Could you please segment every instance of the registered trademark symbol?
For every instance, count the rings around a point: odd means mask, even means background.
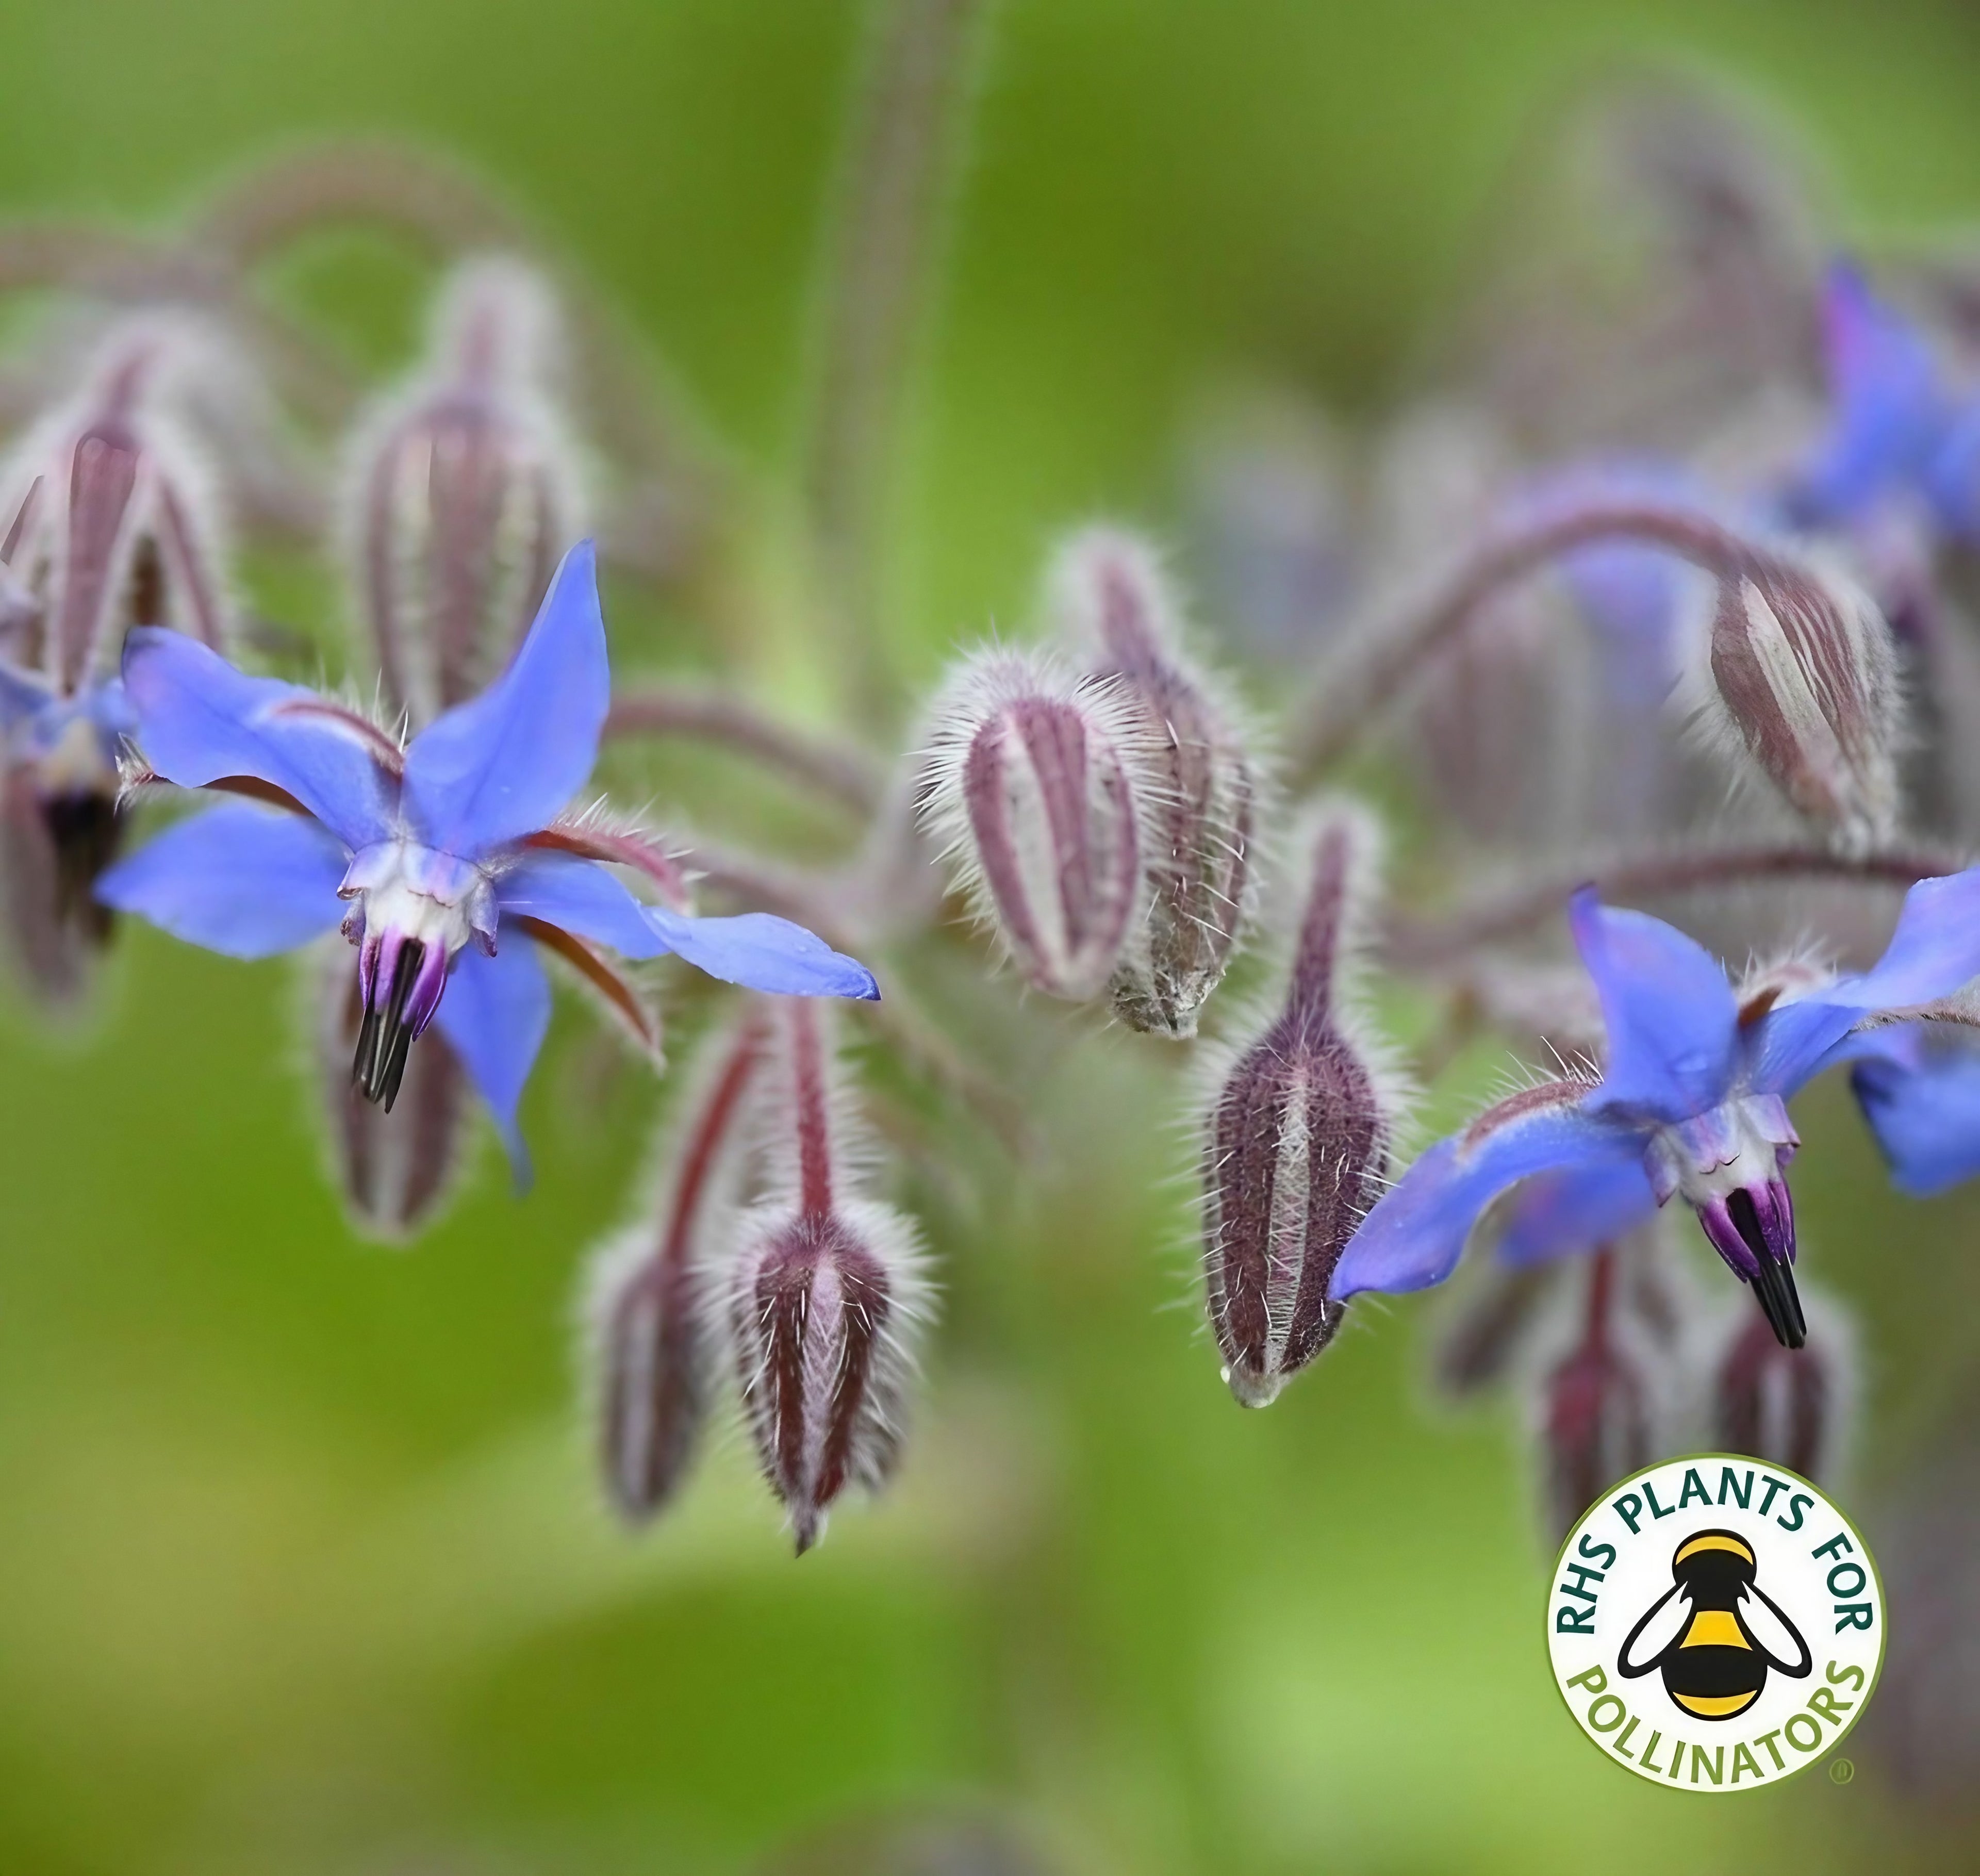
[[[1855,1775],[1855,1768],[1852,1761],[1846,1758],[1838,1758],[1832,1761],[1829,1767],[1829,1776],[1832,1782],[1839,1786],[1849,1785]]]

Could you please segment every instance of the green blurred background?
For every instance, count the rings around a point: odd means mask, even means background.
[[[1958,1851],[1862,1775],[1706,1804],[1646,1788],[1598,1760],[1557,1709],[1538,1632],[1543,1558],[1520,1459],[1498,1422],[1443,1422],[1423,1409],[1411,1305],[1375,1313],[1267,1415],[1235,1412],[1188,1312],[1174,1078],[1154,1048],[1090,1048],[1038,1099],[1072,1152],[1027,1196],[942,1237],[948,1316],[907,1475],[885,1503],[848,1508],[800,1565],[736,1442],[713,1455],[677,1516],[629,1542],[596,1507],[573,1393],[570,1289],[585,1247],[617,1219],[662,1093],[599,1076],[586,1024],[562,1021],[526,1109],[540,1178],[520,1204],[487,1159],[467,1198],[410,1253],[357,1246],[321,1177],[287,970],[235,966],[133,931],[88,1033],[52,1043],[16,1013],[0,1042],[0,1873],[608,1873],[754,1871],[807,1833],[898,1812],[1008,1817],[1067,1872],[1128,1873],[1944,1868]],[[1535,113],[1590,64],[1621,52],[1677,52],[1747,83],[1801,125],[1862,227],[1957,222],[1980,204],[1980,15],[1956,5],[1244,0],[1017,0],[998,15],[892,541],[914,668],[1023,607],[1048,532],[1096,510],[1172,519],[1179,425],[1204,384],[1235,371],[1291,377],[1350,412],[1380,408],[1437,314],[1497,173]],[[473,164],[569,246],[756,471],[775,477],[796,436],[809,273],[861,18],[839,0],[15,0],[0,46],[0,211],[157,218],[271,146],[326,131],[410,132]],[[1971,1201],[1901,1207],[1832,1092],[1807,1102],[1797,1190],[1828,1276],[1864,1309],[1875,1422],[1859,1472],[1870,1482],[1933,1402],[1979,1300]],[[410,288],[354,269],[380,362],[410,342]],[[666,620],[628,597],[629,637],[649,664],[668,656]]]

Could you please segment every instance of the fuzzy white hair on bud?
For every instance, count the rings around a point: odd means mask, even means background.
[[[528,627],[561,554],[584,531],[589,475],[563,396],[564,342],[556,297],[546,282],[520,260],[487,255],[463,262],[439,289],[423,358],[404,380],[375,401],[353,428],[344,447],[339,531],[350,583],[368,627],[387,698],[419,723],[475,694],[498,671]]]
[[[1201,1006],[1221,981],[1254,907],[1254,858],[1262,789],[1249,732],[1234,698],[1186,649],[1181,601],[1152,544],[1118,526],[1094,526],[1072,535],[1055,554],[1046,580],[1046,608],[1072,654],[1089,676],[1118,680],[1140,713],[1158,783],[1143,829],[1142,862],[1148,893],[1146,913],[1125,951],[1111,986],[1115,1012],[1132,1028],[1181,1039],[1194,1035]]]
[[[1762,778],[1781,800],[1847,853],[1865,853],[1888,839],[1895,827],[1899,807],[1898,765],[1904,729],[1896,653],[1889,627],[1872,597],[1837,567],[1812,559],[1796,563],[1777,558],[1719,578],[1690,621],[1681,694],[1702,743],[1736,774]]]
[[[1347,1243],[1380,1193],[1408,1094],[1390,1052],[1360,1009],[1356,995],[1359,956],[1377,902],[1384,840],[1380,821],[1359,803],[1332,798],[1314,804],[1290,845],[1301,857],[1301,903],[1280,913],[1285,960],[1272,977],[1277,993],[1234,1027],[1234,1039],[1203,1050],[1201,1138],[1202,1259],[1206,1300],[1227,1382],[1241,1405],[1262,1407],[1329,1344],[1344,1319],[1346,1306],[1331,1299],[1328,1286]]]
[[[766,1195],[740,1216],[719,1294],[747,1422],[765,1476],[786,1508],[800,1555],[822,1535],[829,1508],[849,1485],[875,1491],[890,1478],[899,1459],[919,1334],[932,1296],[918,1228],[905,1214],[864,1194],[864,1151],[837,1059],[831,1012],[813,1000],[789,998],[769,1005],[772,1041],[758,1098]]]
[[[1141,713],[1119,680],[1075,677],[1059,660],[1042,654],[991,648],[967,657],[954,672],[935,704],[922,763],[921,818],[956,885],[1033,987],[1072,1002],[1090,1000],[1106,986],[1143,916],[1149,899],[1143,861],[1148,829],[1160,807],[1151,740]]]

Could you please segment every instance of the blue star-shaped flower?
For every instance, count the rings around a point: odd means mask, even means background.
[[[516,1107],[549,1022],[550,987],[530,936],[603,946],[633,960],[673,953],[715,977],[771,993],[877,998],[872,975],[799,926],[765,913],[705,919],[640,900],[603,862],[625,850],[559,817],[590,773],[609,701],[609,669],[590,543],[566,555],[526,639],[503,674],[481,695],[441,715],[404,747],[345,707],[298,685],[247,675],[185,635],[148,627],[131,632],[123,657],[124,690],[143,757],[165,781],[249,793],[176,825],[102,877],[98,896],[191,942],[238,958],[263,957],[301,945],[339,923],[357,945],[365,1014],[353,1076],[367,1097],[390,1104],[412,1041],[435,1020],[485,1098],[518,1168],[523,1163]]]
[[[1337,1300],[1362,1290],[1407,1292],[1443,1282],[1457,1266],[1473,1225],[1490,1203],[1523,1181],[1500,1254],[1518,1262],[1610,1241],[1676,1194],[1689,1202],[1721,1258],[1754,1289],[1782,1342],[1798,1347],[1805,1331],[1790,1270],[1795,1255],[1793,1218],[1784,1171],[1799,1143],[1783,1103],[1819,1069],[1852,1053],[1853,1031],[1869,1018],[1948,997],[1980,974],[1980,867],[1912,887],[1889,949],[1873,969],[1739,1001],[1719,963],[1684,933],[1644,913],[1603,907],[1591,888],[1576,895],[1570,911],[1576,942],[1599,993],[1608,1036],[1607,1064],[1599,1083],[1572,1078],[1517,1093],[1427,1151],[1370,1212],[1343,1255],[1331,1288]]]

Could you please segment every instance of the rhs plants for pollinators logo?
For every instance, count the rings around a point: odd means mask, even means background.
[[[1549,1586],[1547,1633],[1553,1675],[1577,1725],[1605,1755],[1639,1776],[1687,1791],[1723,1793],[1774,1785],[1830,1756],[1867,1706],[1882,1659],[1885,1612],[1874,1562],[1860,1534],[1818,1487],[1792,1471],[1719,1453],[1664,1461],[1611,1487],[1570,1532]]]

